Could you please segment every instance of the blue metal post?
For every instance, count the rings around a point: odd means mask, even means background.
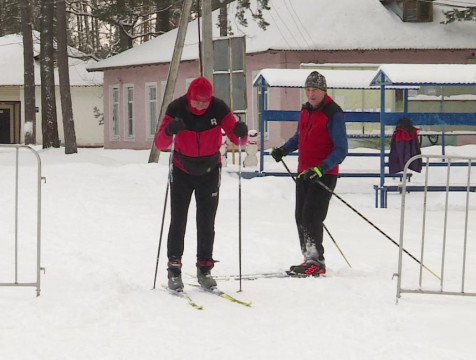
[[[445,127],[443,127],[442,133],[441,137],[442,136],[442,154],[444,157],[445,153]],[[445,162],[445,159],[442,159],[443,162]]]
[[[408,89],[404,89],[403,92],[403,110],[405,114],[408,113]]]
[[[263,172],[264,164],[264,117],[263,119],[264,103],[265,98],[264,95],[264,85],[259,88],[261,89],[260,98],[261,101],[260,106],[260,113],[261,115],[259,120],[260,122],[260,176]]]
[[[385,84],[384,86],[385,77],[383,73],[381,75],[381,80],[380,91],[381,95],[380,104],[381,105],[380,110],[380,125],[381,129],[380,130],[380,206],[381,208],[385,207],[385,202],[384,196],[385,196],[383,188],[385,180]]]

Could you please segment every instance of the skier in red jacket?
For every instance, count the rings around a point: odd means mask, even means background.
[[[291,266],[289,273],[293,274],[317,276],[326,272],[324,256],[323,239],[323,222],[326,217],[330,200],[332,194],[317,182],[318,180],[333,190],[336,185],[338,173],[338,166],[347,155],[348,146],[343,110],[327,95],[327,86],[325,77],[317,71],[312,71],[305,81],[305,90],[308,101],[303,105],[300,115],[297,132],[281,147],[273,148],[271,155],[277,162],[281,161],[282,157],[298,149],[298,176],[296,180],[296,197],[295,216],[304,262],[299,265]]]
[[[197,274],[200,285],[208,289],[216,287],[216,282],[210,274],[214,265],[213,248],[215,234],[214,226],[219,197],[221,166],[220,148],[222,143],[222,128],[233,144],[246,143],[248,130],[245,123],[237,122],[227,105],[221,100],[211,95],[213,91],[210,81],[203,77],[198,77],[192,81],[186,95],[179,97],[169,104],[159,130],[154,138],[157,149],[164,150],[170,146],[175,135],[171,188],[171,222],[169,230],[167,247],[168,265],[168,285],[171,290],[183,290],[183,283],[181,277],[182,257],[184,249],[184,238],[186,227],[188,210],[193,191],[195,192],[197,232]]]

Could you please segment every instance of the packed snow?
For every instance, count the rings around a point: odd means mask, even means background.
[[[78,154],[64,155],[64,149],[43,149],[36,147],[42,162],[42,237],[41,264],[46,270],[41,276],[41,294],[38,298],[34,287],[0,287],[0,359],[102,359],[275,359],[354,359],[419,360],[474,359],[476,348],[476,298],[469,296],[429,295],[405,293],[396,301],[398,248],[334,196],[325,223],[352,266],[348,266],[332,241],[325,234],[327,277],[294,279],[261,279],[241,282],[234,280],[219,280],[219,288],[237,298],[252,302],[252,307],[244,307],[186,285],[186,291],[204,310],[197,310],[160,287],[166,283],[166,239],[170,217],[167,210],[156,289],[152,290],[167,179],[169,154],[163,152],[158,163],[147,163],[149,151],[90,149],[79,149]],[[294,220],[294,183],[289,176],[242,178],[242,274],[283,271],[302,261]],[[229,152],[227,166],[223,168],[219,207],[216,223],[215,258],[219,261],[213,270],[214,275],[239,274],[239,226],[239,187],[238,168]],[[30,151],[20,150],[18,234],[19,240],[18,282],[35,282],[36,202],[36,159]],[[397,242],[400,234],[400,194],[390,193],[386,210],[375,208],[374,187],[378,178],[340,178],[335,192]],[[15,196],[15,153],[2,148],[0,152],[2,199],[0,211],[0,283],[14,282]],[[454,290],[462,280],[457,274],[463,263],[460,244],[464,237],[466,194],[451,192],[447,231],[445,287]],[[427,224],[427,247],[430,251],[424,264],[440,275],[442,246],[445,193],[432,193],[428,201],[428,219],[437,218],[440,222]],[[409,193],[406,204],[406,248],[418,257],[420,249],[422,206],[422,193]],[[471,192],[469,199],[468,253],[466,260],[466,292],[476,292],[475,195]],[[195,283],[195,207],[192,199],[187,230],[183,267],[185,283]],[[378,158],[347,157],[340,171],[378,171]],[[405,254],[402,287],[418,289],[418,264]],[[476,146],[446,147],[447,154],[475,155]],[[439,290],[439,280],[424,270],[424,286]],[[467,168],[460,168],[450,173],[463,185],[467,180]],[[430,179],[445,182],[446,170],[435,166]],[[282,165],[266,158],[266,170],[286,172]],[[284,159],[291,169],[296,169],[296,157],[289,156]],[[423,148],[425,153],[440,153],[440,147]],[[412,184],[421,182],[424,175],[414,174]],[[256,169],[242,168],[243,172],[252,172]]]

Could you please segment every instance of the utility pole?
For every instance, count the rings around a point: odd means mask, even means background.
[[[212,23],[212,11],[211,0],[202,0],[202,32],[203,38],[201,50],[202,51],[203,67],[203,72],[202,76],[206,77],[213,85],[213,57],[214,59],[213,50]]]
[[[193,0],[185,0],[183,4],[182,10],[174,51],[170,65],[169,70],[165,91],[163,98],[156,131],[159,129],[163,117],[169,104],[172,100],[176,82],[179,67],[183,50],[185,37],[186,35]],[[148,163],[154,162],[158,163],[160,152],[155,146],[153,141]]]

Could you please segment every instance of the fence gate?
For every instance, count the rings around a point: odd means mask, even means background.
[[[476,159],[475,157],[428,155],[418,155],[413,157],[406,163],[402,177],[399,256],[397,279],[397,303],[402,293],[434,294],[476,296],[476,233],[475,204],[471,212],[470,201],[476,200],[476,185],[471,179],[472,164]],[[422,177],[425,179],[423,185],[407,185],[407,171],[410,164],[420,157],[423,161]],[[443,166],[433,168],[430,176],[430,160],[441,162]],[[404,254],[411,248],[410,253],[418,254],[412,259]],[[412,288],[406,288],[407,284],[412,284]],[[405,279],[405,288],[401,283]],[[467,289],[468,284],[474,288]]]
[[[0,154],[7,159],[11,152],[13,158],[15,171],[14,210],[14,278],[12,282],[0,283],[0,286],[27,286],[36,287],[37,296],[40,296],[40,271],[44,270],[41,266],[41,181],[44,179],[41,175],[41,160],[36,150],[28,146],[22,145],[6,145],[0,144]],[[19,248],[19,194],[20,194],[19,183],[20,178],[19,174],[20,150],[26,150],[32,152],[35,157],[37,170],[37,174],[34,179],[36,187],[36,194],[32,194],[33,198],[36,195],[36,210],[36,235],[36,282],[19,282],[19,265],[20,261]],[[0,228],[0,241],[9,241],[6,235],[2,233]],[[3,257],[5,253],[0,252],[0,264],[8,262]],[[5,194],[6,188],[1,191]],[[4,206],[9,205],[4,203]]]

